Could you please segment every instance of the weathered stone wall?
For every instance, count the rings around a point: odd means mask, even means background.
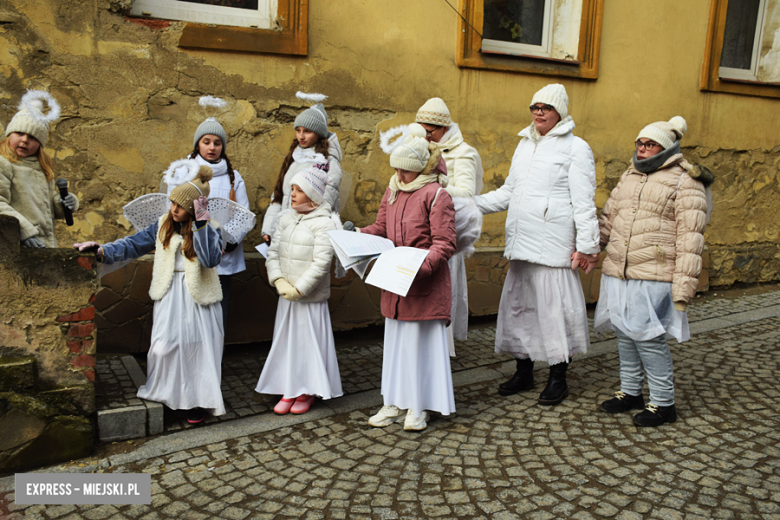
[[[95,310],[91,304],[99,285],[93,265],[94,260],[69,250],[20,248],[19,223],[14,219],[0,214],[0,304],[0,473],[14,471],[84,456],[92,450],[94,425],[90,416],[95,412],[94,398]]]
[[[56,173],[67,178],[83,203],[74,227],[57,226],[57,237],[63,244],[89,239],[109,242],[133,231],[122,215],[122,205],[158,187],[162,170],[189,152],[194,131],[205,115],[196,100],[205,93],[225,98],[229,105],[219,117],[229,134],[228,153],[247,183],[251,208],[262,220],[282,160],[293,138],[292,122],[302,106],[293,95],[298,90],[326,93],[331,130],[337,132],[345,153],[343,168],[352,175],[351,195],[341,216],[364,226],[372,221],[392,170],[378,145],[379,131],[412,121],[419,106],[430,96],[444,97],[469,143],[479,149],[485,170],[485,192],[503,185],[520,130],[531,122],[527,107],[534,92],[550,81],[566,85],[577,134],[592,146],[597,166],[597,204],[600,208],[628,164],[637,131],[650,122],[682,114],[690,125],[682,145],[689,160],[707,165],[718,178],[713,187],[715,212],[705,235],[711,254],[710,284],[717,286],[741,282],[777,281],[780,276],[780,241],[777,217],[780,118],[773,118],[780,100],[700,91],[698,87],[710,1],[694,0],[638,16],[632,2],[605,2],[598,80],[594,81],[459,68],[454,64],[458,17],[444,2],[396,1],[390,10],[383,2],[310,2],[308,57],[184,49],[176,46],[185,24],[178,22],[141,23],[122,15],[130,0],[0,0],[0,122],[8,122],[25,88],[47,88],[63,103],[63,116],[54,126],[48,149],[55,157]],[[120,276],[142,278],[128,285],[117,278],[106,281],[111,292],[99,293],[100,325],[112,325],[118,332],[131,331],[136,344],[150,329],[144,283],[149,267],[139,264]],[[274,311],[260,261],[238,278],[232,319],[242,320]],[[348,282],[334,289],[333,305],[336,327],[350,326],[351,313],[340,314],[343,307],[368,314],[359,323],[375,322],[371,309],[359,304],[371,290]],[[481,248],[502,248],[505,213],[486,216]],[[499,294],[480,270],[472,294]],[[674,60],[643,59],[648,40],[653,42],[653,56],[675,56]],[[260,241],[259,226],[244,241],[247,252]],[[231,330],[227,341],[245,341],[247,337]],[[480,299],[471,310],[495,308]]]

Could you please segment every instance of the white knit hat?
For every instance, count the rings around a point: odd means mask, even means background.
[[[446,127],[451,126],[452,122],[449,110],[444,101],[440,98],[431,98],[423,104],[418,111],[416,117],[416,123],[422,123]]]
[[[568,114],[568,109],[567,109],[569,101],[565,88],[562,84],[550,84],[537,91],[534,95],[530,106],[540,103],[550,105],[557,111],[561,119],[565,119]]]
[[[6,137],[14,132],[29,134],[39,141],[42,148],[46,145],[49,133],[49,124],[59,118],[60,112],[60,106],[51,94],[45,91],[37,90],[30,90],[25,93],[18,106],[19,110],[7,125],[5,132]],[[49,111],[44,115],[44,102],[48,105]]]
[[[408,127],[406,136],[403,142],[393,149],[390,158],[390,164],[393,168],[397,168],[413,172],[421,172],[426,165],[430,156],[429,144],[425,137],[426,133],[423,127],[415,122]]]
[[[684,118],[680,116],[675,116],[667,122],[665,121],[656,122],[648,125],[641,130],[636,138],[637,140],[641,138],[650,139],[661,145],[665,149],[669,148],[684,135],[687,130],[687,124]]]
[[[328,175],[327,171],[317,166],[310,166],[294,176],[291,181],[291,185],[298,185],[302,190],[314,204],[318,206],[323,203],[325,193],[328,183]]]

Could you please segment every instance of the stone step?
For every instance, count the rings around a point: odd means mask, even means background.
[[[0,357],[0,392],[28,392],[34,390],[36,382],[36,362],[34,356],[27,356],[23,357]]]
[[[116,381],[108,381],[115,379],[125,380],[125,395],[115,398],[107,407],[104,402],[102,408],[98,410],[98,433],[100,442],[109,442],[141,438],[151,435],[156,435],[163,432],[163,406],[159,403],[142,400],[135,397],[138,388],[146,383],[146,376],[133,356],[124,356],[120,358],[103,359],[98,361],[98,377],[96,382],[97,392],[101,392],[101,385]],[[128,378],[132,382],[132,386],[127,382]]]

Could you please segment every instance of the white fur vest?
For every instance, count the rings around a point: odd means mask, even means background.
[[[152,300],[159,301],[167,294],[173,280],[176,254],[183,244],[183,239],[180,234],[174,233],[167,248],[163,247],[160,229],[164,220],[167,216],[167,212],[158,222],[158,231],[156,239],[156,247],[153,268],[153,274],[149,294]],[[216,268],[205,268],[196,257],[191,260],[184,257],[185,265],[184,276],[187,289],[195,302],[200,305],[208,305],[222,300],[222,293]]]

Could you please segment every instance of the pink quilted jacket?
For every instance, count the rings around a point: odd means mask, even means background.
[[[686,304],[694,297],[702,264],[701,255],[704,244],[703,232],[706,222],[706,202],[704,185],[687,174],[693,168],[680,154],[675,154],[659,170],[646,174],[629,167],[613,190],[602,211],[599,221],[601,248],[607,247],[602,269],[603,274],[623,279],[639,279],[672,282],[672,297],[674,302]]]

